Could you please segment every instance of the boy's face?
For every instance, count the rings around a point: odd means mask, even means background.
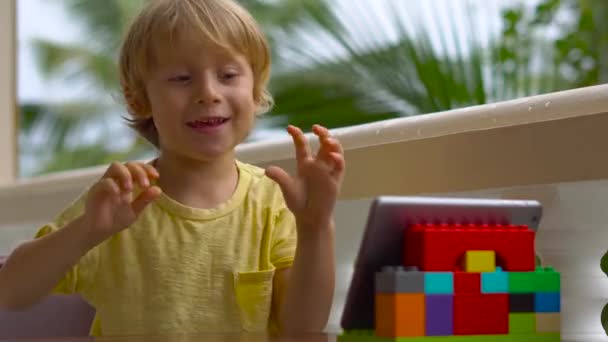
[[[194,44],[187,40],[183,41],[159,51],[156,56],[156,67],[151,72],[146,81],[146,88],[151,107],[152,116],[157,129],[162,153],[168,153],[199,160],[210,161],[233,151],[234,147],[246,138],[254,124],[256,105],[253,95],[254,79],[248,62],[244,56],[232,54],[212,45]]]

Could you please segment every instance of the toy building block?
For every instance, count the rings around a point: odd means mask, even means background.
[[[560,292],[561,287],[560,282],[560,273],[556,272],[554,268],[550,267],[536,267],[535,292]]]
[[[507,334],[509,330],[509,299],[508,294],[454,294],[454,335],[470,335],[493,334]]]
[[[536,333],[536,313],[509,313],[509,334],[517,334]]]
[[[535,311],[538,313],[560,313],[560,293],[554,293],[544,292],[542,293],[535,293]]]
[[[405,267],[396,266],[386,267],[375,275],[375,330],[357,331],[347,331],[338,336],[338,342],[473,342],[479,341],[512,342],[549,342],[560,341],[560,275],[553,268],[537,266],[537,260],[534,249],[535,232],[526,226],[498,225],[418,224],[405,229],[403,263]]]
[[[509,281],[508,272],[503,272],[501,267],[496,267],[496,272],[488,273],[481,273],[481,293],[509,293]]]
[[[425,311],[426,309],[425,332],[426,336],[448,336],[453,335],[453,315],[454,311],[453,306],[453,295],[435,295],[431,294],[426,296],[426,304]]]
[[[391,294],[377,293],[375,299],[375,331],[377,336],[382,337],[391,337],[389,338],[412,336],[424,336],[425,332],[425,294],[401,293]]]
[[[494,272],[496,268],[496,257],[494,251],[486,251],[470,250],[465,252],[464,262],[463,268],[465,272]]]
[[[557,342],[561,341],[561,337],[559,333],[546,333],[524,334],[483,335],[437,336],[412,337],[406,338],[386,338],[375,336],[373,331],[346,331],[337,337],[337,342],[489,342],[487,341],[496,342]]]
[[[561,328],[561,315],[558,313],[535,313],[536,325],[536,333],[559,333]]]
[[[474,293],[478,294],[481,293],[481,278],[480,273],[456,272],[454,274],[454,293]]]
[[[376,272],[375,283],[375,293],[385,293],[389,294],[394,293],[424,293],[424,273],[420,272],[415,269],[407,269],[401,266],[394,267],[390,266],[385,266],[381,272]]]
[[[415,225],[405,230],[404,243],[404,266],[416,266],[422,271],[435,271],[458,270],[461,259],[467,250],[492,250],[496,252],[496,259],[503,270],[510,272],[530,272],[535,270],[534,239],[536,233],[525,226],[491,226],[487,225],[475,226],[443,225]]]
[[[548,292],[552,293],[555,292],[559,292],[561,287],[560,282],[560,274],[550,267],[536,267],[535,272],[509,272],[509,293],[525,293]]]
[[[536,293],[536,284],[537,272],[508,272],[509,280],[509,293]]]
[[[449,272],[423,272],[425,278],[424,281],[424,294],[454,294],[454,278],[453,273]]]
[[[535,305],[535,294],[531,293],[523,293],[525,294],[517,293],[510,293],[509,296],[509,313],[532,313],[536,312]]]
[[[337,336],[337,342],[380,342],[380,340],[386,340],[391,341],[391,339],[381,338],[376,336],[373,330],[346,330]]]

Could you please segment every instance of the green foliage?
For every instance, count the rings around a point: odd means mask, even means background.
[[[308,130],[315,122],[334,128],[404,116],[424,114],[605,82],[608,68],[608,4],[603,0],[541,0],[535,8],[515,3],[492,23],[502,22],[499,33],[483,40],[473,18],[484,13],[484,1],[460,1],[459,5],[468,7],[468,18],[454,18],[453,1],[444,9],[448,19],[447,30],[435,15],[414,30],[408,29],[415,16],[396,7],[401,1],[394,1],[387,24],[366,7],[354,14],[335,13],[329,0],[240,0],[256,17],[269,37],[273,51],[273,76],[270,87],[277,104],[267,116],[266,124],[283,128],[288,122]],[[66,44],[47,41],[34,41],[40,68],[49,79],[67,79],[71,81],[85,81],[100,93],[117,94],[116,54],[125,28],[145,0],[63,0],[62,4],[77,21],[84,35],[83,41]],[[110,104],[88,98],[83,104],[58,105],[23,104],[22,109],[22,150],[26,152],[45,150],[51,157],[38,173],[105,163],[114,158],[140,156],[152,152],[150,146],[135,138],[128,150],[118,153],[107,146],[113,138],[111,131],[90,146],[76,148],[70,144],[85,126],[102,122],[101,115],[126,115],[119,103]],[[42,146],[31,146],[32,136],[42,129],[51,139]],[[363,31],[348,30],[353,21],[364,27]],[[328,58],[323,49],[336,49],[342,51]],[[392,31],[396,32],[393,39],[387,40]],[[431,32],[439,32],[433,39]]]

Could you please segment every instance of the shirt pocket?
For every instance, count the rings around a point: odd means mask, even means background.
[[[249,272],[235,272],[234,276],[235,292],[236,300],[240,310],[240,315],[242,326],[245,331],[265,331],[268,327],[269,319],[271,311],[272,296],[274,269],[270,270]]]

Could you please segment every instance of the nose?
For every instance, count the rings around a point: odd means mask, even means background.
[[[199,92],[196,102],[200,104],[212,104],[220,102],[220,94],[219,94],[217,81],[215,78],[208,75],[204,75],[200,77]]]

